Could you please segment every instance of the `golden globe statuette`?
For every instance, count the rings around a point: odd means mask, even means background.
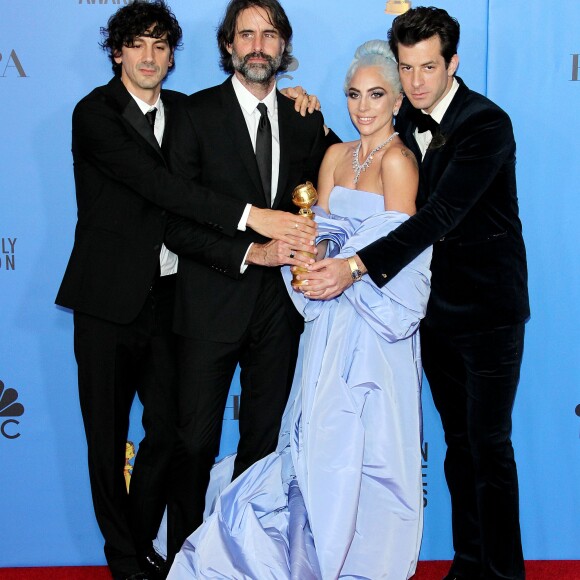
[[[314,214],[311,208],[316,202],[318,198],[318,194],[311,182],[308,181],[304,184],[299,185],[293,190],[292,197],[292,201],[296,206],[300,208],[298,214],[313,220],[314,218]],[[293,275],[293,285],[298,286],[302,285],[304,281],[296,280],[296,275],[300,273],[305,273],[309,271],[305,268],[297,267]],[[311,252],[301,251],[297,251],[296,253],[298,253],[315,259],[315,254]]]
[[[411,0],[388,0],[386,4],[385,13],[388,14],[395,14],[399,15],[404,13],[411,8]]]

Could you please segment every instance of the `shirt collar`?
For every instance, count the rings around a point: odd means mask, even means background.
[[[459,87],[458,81],[453,76],[452,86],[448,93],[444,96],[442,100],[438,103],[432,111],[431,116],[437,123],[441,123],[443,117],[455,95]]]
[[[144,101],[135,95],[131,93],[130,94],[137,104],[142,112],[144,114],[156,107],[158,113],[163,114],[163,104],[161,99],[161,95],[159,94],[157,101],[152,105]]]
[[[258,104],[262,101],[267,107],[269,112],[273,115],[277,111],[276,84],[272,89],[268,95],[261,101],[254,96],[240,81],[235,74],[232,77],[232,84],[239,103],[243,110],[249,115],[253,114]]]

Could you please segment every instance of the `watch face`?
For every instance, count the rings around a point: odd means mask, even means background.
[[[349,257],[351,258],[348,258],[348,262],[351,269],[351,275],[354,282],[359,281],[362,277],[363,274],[356,263],[355,259],[353,257]]]

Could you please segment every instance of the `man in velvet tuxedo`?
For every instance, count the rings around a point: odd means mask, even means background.
[[[202,522],[209,472],[219,451],[222,419],[232,378],[238,362],[241,368],[240,438],[233,477],[275,449],[282,414],[293,376],[299,338],[304,323],[292,303],[283,282],[279,265],[303,263],[297,250],[312,250],[312,246],[270,240],[249,231],[232,238],[221,236],[201,225],[190,225],[187,220],[175,218],[168,226],[166,242],[180,257],[177,285],[175,329],[179,337],[179,456],[176,464],[175,489],[168,509],[168,549],[170,561],[188,536]],[[275,73],[285,70],[290,60],[291,25],[277,0],[232,0],[217,34],[223,70],[233,74],[222,84],[190,96],[177,126],[170,161],[172,171],[252,205],[297,212],[290,199],[293,188],[307,180],[316,182],[319,165],[332,136],[326,138],[321,114],[317,112],[304,118],[294,112],[290,103],[276,90]]]
[[[511,439],[511,414],[518,383],[524,343],[524,324],[529,315],[526,257],[519,216],[515,176],[515,143],[509,116],[488,99],[468,89],[455,74],[458,64],[459,24],[442,9],[418,7],[396,18],[389,34],[390,45],[398,61],[402,85],[407,98],[395,126],[421,163],[418,213],[387,236],[360,250],[355,258],[361,271],[380,287],[389,282],[401,268],[432,243],[433,247],[431,296],[421,330],[423,365],[443,424],[447,446],[445,473],[451,497],[455,557],[447,579],[521,579],[525,577],[520,534],[517,475]],[[323,260],[312,267],[305,293],[314,299],[330,299],[354,282],[346,260]]]
[[[247,225],[269,237],[295,240],[300,236],[311,239],[314,227],[305,218],[252,206],[245,200],[213,192],[210,188],[170,175],[165,158],[177,104],[185,97],[178,93],[161,89],[161,83],[174,62],[174,52],[181,42],[181,28],[163,0],[138,0],[121,8],[110,18],[102,47],[108,51],[116,75],[107,85],[97,88],[77,104],[73,116],[73,152],[78,214],[74,247],[56,302],[74,310],[74,343],[78,369],[79,394],[88,445],[89,470],[95,513],[105,541],[105,554],[114,579],[147,578],[160,567],[152,547],[166,502],[167,473],[175,438],[175,346],[172,324],[177,258],[163,244],[168,214],[172,212],[198,221],[218,236],[238,236]],[[130,410],[136,390],[144,406],[143,421],[146,436],[139,445],[128,497],[124,479],[125,452]]]

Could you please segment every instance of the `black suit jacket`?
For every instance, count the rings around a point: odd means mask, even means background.
[[[302,326],[302,320],[288,297],[278,268],[249,266],[243,275],[240,268],[250,242],[263,242],[264,238],[250,230],[240,233],[234,238],[228,238],[200,225],[175,217],[168,224],[166,245],[179,255],[178,281],[176,303],[175,331],[185,336],[221,342],[233,342],[239,339],[249,323],[264,276],[275,276],[279,292],[284,294],[287,311],[293,325]],[[175,138],[170,154],[170,163],[172,171],[232,198],[261,208],[268,207],[247,126],[230,78],[221,85],[204,90],[189,97],[176,126]],[[298,208],[291,203],[291,193],[296,186],[308,180],[315,184],[319,167],[327,146],[337,139],[332,135],[325,139],[322,115],[317,112],[304,118],[295,112],[292,101],[277,93],[280,146],[279,182],[273,208],[296,213]]]
[[[197,220],[214,230],[233,236],[244,209],[244,203],[228,197],[221,197],[210,190],[170,175],[163,154],[143,114],[119,78],[115,77],[107,85],[97,88],[79,102],[74,110],[72,124],[72,146],[78,215],[74,246],[56,301],[59,305],[114,322],[126,324],[135,318],[143,306],[159,263],[159,255],[169,211]],[[170,142],[175,107],[186,95],[163,89],[162,96],[166,118],[163,148]]]
[[[524,321],[529,315],[526,256],[518,210],[515,173],[515,144],[511,122],[507,114],[485,97],[468,89],[459,78],[460,86],[442,120],[440,128],[444,142],[442,146],[429,148],[420,167],[420,187],[417,214],[388,235],[358,252],[373,280],[380,286],[384,285],[405,265],[429,245],[433,244],[432,287],[425,323],[445,330],[460,331],[481,330]],[[411,105],[406,101],[397,121],[397,130],[420,161],[421,154],[413,135],[415,127],[411,119]]]

